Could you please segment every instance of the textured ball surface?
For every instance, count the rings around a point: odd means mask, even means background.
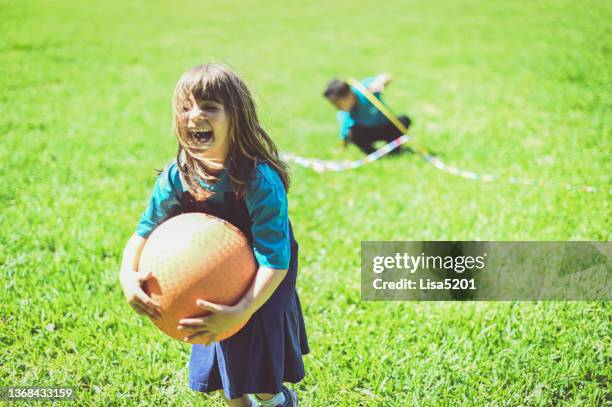
[[[153,276],[143,286],[146,293],[159,303],[161,318],[154,322],[159,329],[171,337],[183,341],[188,334],[177,329],[179,321],[184,318],[200,317],[209,314],[196,305],[196,299],[202,299],[218,304],[235,305],[247,291],[257,271],[257,263],[247,240],[240,230],[229,223],[218,218],[201,213],[189,213],[170,218],[155,229],[146,242],[140,257],[139,270],[145,272],[152,271]],[[232,328],[218,337],[219,341],[229,337],[241,329],[243,325]],[[189,343],[204,343],[204,338],[197,338]]]

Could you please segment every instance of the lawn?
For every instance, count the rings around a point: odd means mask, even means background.
[[[408,113],[415,123],[410,133],[447,163],[479,172],[599,186],[605,192],[593,193],[470,181],[443,173],[412,154],[386,158],[356,170],[321,174],[293,165],[289,198],[290,214],[300,246],[299,288],[312,352],[305,359],[307,376],[296,388],[303,406],[454,405],[603,405],[611,399],[610,305],[605,302],[369,302],[360,301],[360,241],[366,240],[609,240],[612,231],[610,203],[612,83],[610,75],[612,3],[603,1],[556,1],[304,2],[150,2],[0,1],[0,385],[76,385],[78,404],[123,405],[222,405],[219,397],[204,398],[187,389],[188,347],[163,337],[149,322],[132,313],[123,298],[117,278],[121,252],[147,202],[156,171],[175,155],[176,144],[171,129],[171,98],[176,81],[186,68],[208,61],[226,62],[241,74],[256,95],[262,122],[282,151],[326,159],[355,159],[362,156],[355,148],[340,153],[333,107],[320,96],[327,81],[336,76],[362,78],[385,70],[394,76],[384,98],[396,113]]]

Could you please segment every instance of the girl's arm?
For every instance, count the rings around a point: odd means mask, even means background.
[[[130,273],[138,270],[140,255],[144,246],[147,240],[137,234],[133,234],[128,241],[124,249],[123,253],[123,257],[121,267],[120,276],[123,277],[126,273]]]
[[[177,164],[173,161],[160,173],[155,182],[150,196],[148,205],[141,217],[134,233],[146,239],[152,233],[154,229],[168,219],[181,213],[181,194],[186,190],[183,186],[180,173]]]
[[[160,305],[149,297],[142,288],[142,283],[150,277],[150,273],[145,274],[138,271],[138,266],[142,250],[146,241],[147,240],[137,234],[133,234],[127,243],[124,250],[122,263],[119,278],[126,299],[130,305],[138,314],[145,315],[156,320],[160,317],[159,310]]]
[[[167,219],[179,213],[180,209],[180,194],[183,188],[177,163],[172,161],[157,178],[148,205],[137,226],[136,231],[128,241],[124,250],[122,263],[119,277],[126,299],[137,313],[154,318],[159,318],[159,304],[151,299],[142,289],[142,283],[149,278],[151,274],[145,274],[137,271],[142,250],[147,239],[142,236],[148,236],[156,227]]]
[[[254,313],[270,298],[283,280],[287,273],[287,269],[274,269],[267,267],[260,267],[248,291],[236,305],[236,307],[250,317]]]

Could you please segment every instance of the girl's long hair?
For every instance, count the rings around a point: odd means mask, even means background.
[[[210,184],[217,182],[218,178],[204,162],[197,158],[198,149],[191,133],[187,126],[187,115],[182,108],[190,105],[190,94],[196,101],[211,100],[222,103],[229,121],[228,131],[229,150],[225,165],[228,171],[233,190],[238,197],[244,197],[248,180],[259,162],[267,162],[279,175],[287,192],[290,184],[287,165],[279,158],[278,150],[271,138],[260,126],[253,98],[245,83],[227,66],[210,63],[192,68],[182,76],[176,86],[173,102],[173,118],[174,130],[178,140],[177,163],[183,180],[187,182],[190,193],[198,200],[204,200],[210,196],[211,192],[201,186],[197,180],[201,179]]]

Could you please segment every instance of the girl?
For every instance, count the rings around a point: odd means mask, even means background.
[[[144,293],[141,285],[149,276],[137,271],[141,251],[148,236],[163,221],[180,213],[203,212],[225,219],[239,228],[251,242],[259,268],[251,287],[241,300],[232,307],[198,300],[196,305],[211,313],[208,317],[183,319],[179,326],[188,340],[203,336],[207,345],[193,344],[189,366],[189,386],[196,391],[207,392],[223,389],[228,406],[297,406],[297,394],[284,386],[283,382],[297,383],[305,377],[302,355],[309,352],[300,302],[295,289],[298,260],[298,248],[288,216],[286,192],[289,186],[287,167],[279,158],[276,146],[259,124],[252,96],[243,81],[227,67],[215,63],[194,67],[184,74],[176,86],[174,97],[174,127],[178,142],[177,158],[165,168],[156,181],[149,204],[124,251],[120,280],[126,299],[135,311],[150,318],[159,318],[159,305]],[[243,321],[249,321],[237,334],[217,343],[216,336],[228,328]]]

